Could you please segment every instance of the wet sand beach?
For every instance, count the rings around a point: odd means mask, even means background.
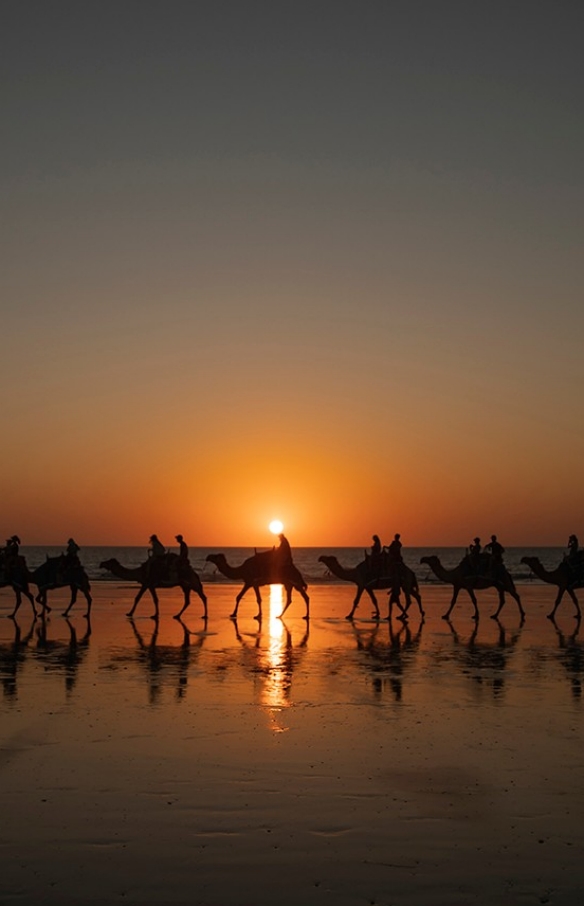
[[[127,617],[137,587],[96,581],[90,631],[79,602],[66,621],[60,614],[68,602],[67,592],[52,592],[50,618],[34,622],[25,601],[15,622],[4,618],[13,608],[12,594],[3,589],[0,598],[1,751],[0,903],[191,904],[202,906],[424,904],[577,904],[584,890],[584,793],[582,705],[584,650],[570,602],[559,607],[556,625],[546,618],[555,596],[551,586],[520,587],[527,618],[521,627],[515,602],[509,601],[497,622],[488,618],[497,607],[493,592],[479,592],[480,622],[473,624],[471,603],[461,596],[449,624],[441,619],[452,594],[445,586],[422,588],[426,619],[423,625],[414,609],[407,627],[397,620],[373,623],[370,604],[362,600],[354,624],[345,620],[355,592],[351,585],[311,587],[311,619],[303,620],[304,604],[297,598],[281,622],[281,588],[265,589],[264,618],[259,626],[251,593],[243,599],[237,624],[229,620],[236,588],[218,584],[209,589],[209,620],[202,621],[200,601],[194,600],[182,623],[171,618],[182,606],[177,591],[162,591],[160,622],[151,621],[152,605],[145,597],[131,622]],[[383,615],[387,613],[387,594],[378,594]]]

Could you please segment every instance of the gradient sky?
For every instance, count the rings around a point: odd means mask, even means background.
[[[194,545],[264,545],[270,518],[281,517],[293,545],[366,545],[375,531],[386,541],[399,530],[406,545],[461,544],[496,531],[505,544],[565,544],[570,532],[584,532],[582,389],[584,384],[583,225],[583,5],[579,2],[211,2],[8,2],[3,5],[1,189],[3,262],[0,274],[3,439],[0,449],[0,533],[18,533],[24,543],[62,543],[72,534],[82,544],[145,544],[153,531],[168,545],[179,531]]]

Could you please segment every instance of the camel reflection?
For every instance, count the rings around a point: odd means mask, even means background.
[[[146,674],[149,704],[154,705],[158,703],[161,691],[165,684],[165,679],[169,671],[176,679],[175,697],[178,702],[184,698],[188,683],[188,675],[194,653],[198,653],[202,647],[206,637],[204,633],[192,633],[181,618],[176,618],[182,629],[183,637],[180,645],[158,645],[159,621],[155,620],[153,624],[153,630],[148,641],[139,631],[134,620],[130,617],[129,622],[139,649],[130,656]],[[191,644],[191,635],[197,635],[195,645]]]
[[[32,649],[33,656],[43,665],[45,670],[64,674],[67,694],[71,693],[75,686],[78,678],[79,668],[86,656],[92,631],[90,618],[87,614],[84,634],[78,639],[76,628],[70,620],[65,618],[69,633],[68,641],[49,638],[48,630],[49,620],[43,616],[37,627],[37,639],[36,648]]]
[[[233,621],[237,641],[242,645],[244,670],[253,677],[259,701],[269,718],[274,733],[281,733],[289,729],[284,720],[284,714],[291,704],[292,678],[306,648],[309,636],[309,623],[306,623],[301,641],[294,647],[291,633],[281,616],[284,606],[283,585],[270,585],[268,629],[267,636],[263,633],[264,621],[259,622],[257,631],[244,637],[239,630],[237,621]]]
[[[477,641],[479,626],[475,625],[467,641],[463,641],[450,620],[446,621],[451,633],[452,649],[456,663],[462,667],[463,674],[472,680],[476,689],[491,688],[493,699],[500,700],[504,692],[506,673],[509,661],[518,643],[522,630],[521,626],[509,636],[499,620],[495,619],[495,623],[497,627],[497,639],[493,642]]]
[[[28,632],[23,635],[20,627],[15,618],[11,617],[14,628],[14,637],[12,641],[0,643],[0,678],[2,682],[3,692],[6,699],[17,700],[17,680],[18,672],[28,653],[28,645],[33,635],[36,619],[32,619]]]
[[[351,622],[352,629],[357,645],[357,651],[362,656],[362,663],[370,677],[375,695],[380,698],[388,689],[393,695],[395,702],[402,702],[404,677],[413,664],[418,652],[424,623],[421,621],[416,632],[412,633],[409,624],[402,624],[396,632],[391,622],[381,624],[377,622],[370,629],[359,628]],[[387,638],[385,634],[387,628]]]
[[[552,619],[551,621],[556,632],[559,646],[558,659],[564,668],[569,678],[572,696],[575,700],[580,701],[582,697],[582,676],[584,672],[584,645],[576,639],[579,632],[580,626],[580,620],[578,620],[577,625],[574,631],[568,635],[564,634],[557,625],[556,621]]]

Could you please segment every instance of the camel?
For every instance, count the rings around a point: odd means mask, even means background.
[[[207,619],[207,599],[200,579],[198,575],[189,564],[178,564],[178,554],[167,554],[164,558],[160,558],[160,563],[150,560],[134,568],[124,567],[115,557],[100,563],[100,568],[107,570],[120,579],[136,582],[141,586],[134,600],[133,606],[127,616],[132,617],[141,598],[147,590],[152,597],[155,607],[155,612],[152,616],[156,621],[159,617],[159,601],[156,588],[169,588],[179,586],[184,594],[184,603],[182,609],[173,617],[178,620],[190,605],[190,596],[192,591],[200,597],[204,607],[203,619]]]
[[[63,614],[66,618],[77,599],[78,590],[82,592],[87,602],[87,611],[84,616],[89,619],[92,601],[88,576],[80,563],[67,564],[64,554],[51,558],[47,557],[45,562],[30,572],[29,576],[31,581],[37,585],[38,591],[35,601],[42,606],[42,615],[49,613],[51,609],[47,603],[47,594],[49,590],[69,586],[71,591],[71,600]]]
[[[565,559],[553,570],[549,572],[541,563],[539,557],[525,556],[521,558],[521,562],[527,565],[540,580],[558,587],[558,591],[552,611],[546,616],[553,621],[558,607],[565,593],[567,593],[574,603],[576,610],[575,619],[581,620],[581,611],[578,600],[573,589],[584,587],[584,581],[582,577],[578,578]]]
[[[456,602],[459,592],[463,589],[467,592],[474,606],[473,620],[479,620],[479,614],[477,602],[474,590],[494,587],[499,595],[499,605],[496,612],[491,615],[493,619],[497,619],[505,603],[505,592],[509,593],[517,602],[522,622],[526,616],[511,576],[504,566],[500,565],[496,575],[478,575],[469,571],[469,562],[467,557],[463,558],[460,564],[453,569],[446,569],[442,565],[438,556],[423,556],[420,562],[429,566],[438,579],[453,586],[453,595],[448,612],[441,618],[448,620]]]
[[[0,587],[8,587],[12,588],[15,594],[16,598],[15,608],[9,617],[14,618],[21,605],[23,595],[30,601],[34,616],[38,616],[35,606],[34,598],[29,588],[29,573],[24,556],[19,555],[8,570],[4,555],[0,559]]]
[[[228,578],[242,580],[243,587],[237,595],[235,608],[229,618],[236,620],[240,601],[250,588],[254,589],[258,606],[258,612],[255,617],[258,621],[262,619],[262,601],[259,589],[262,585],[281,584],[286,590],[286,603],[280,617],[284,615],[291,603],[293,589],[297,590],[306,603],[306,613],[303,619],[309,619],[309,598],[306,592],[307,585],[300,572],[293,563],[283,564],[278,560],[277,551],[271,550],[257,553],[243,561],[239,566],[231,566],[223,553],[213,554],[208,555],[206,559],[214,564],[220,572]]]
[[[399,565],[399,588],[395,575],[390,575],[390,569],[394,571],[397,563],[387,568],[387,574],[378,577],[372,576],[369,560],[365,559],[353,567],[343,567],[335,556],[321,555],[319,559],[333,575],[343,580],[355,583],[358,587],[352,608],[346,619],[351,620],[364,591],[368,594],[375,608],[374,617],[379,620],[380,616],[378,604],[373,589],[391,589],[388,618],[391,619],[392,607],[393,603],[397,603],[401,611],[400,619],[405,618],[413,597],[417,602],[421,617],[424,617],[417,579],[413,571],[403,563]],[[398,599],[400,590],[404,592],[406,603],[405,610]]]

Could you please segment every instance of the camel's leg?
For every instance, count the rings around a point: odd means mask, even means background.
[[[376,598],[372,590],[368,587],[358,586],[356,596],[353,602],[352,609],[345,619],[351,620],[353,617],[361,598],[363,591],[366,591],[370,598],[375,608],[375,615],[378,620],[379,618],[379,610]]]
[[[71,597],[69,605],[63,613],[62,616],[67,617],[71,609],[75,603],[77,598],[77,586],[70,586],[71,590]]]
[[[126,614],[128,617],[132,617],[140,600],[148,589],[148,585],[142,585],[139,590],[134,600],[133,606],[130,611]]]
[[[449,608],[447,612],[441,616],[443,620],[448,620],[457,600],[460,591],[460,587],[454,585],[453,590],[453,594]]]
[[[396,604],[401,612],[397,619],[407,619],[406,615],[406,611],[403,607],[401,603],[400,596],[400,586],[394,587],[393,586],[391,590],[389,599],[389,603],[388,620],[391,620],[393,604]]]
[[[573,593],[569,589],[558,587],[558,593],[556,597],[552,611],[547,615],[547,619],[554,620],[556,612],[566,590],[573,598]]]
[[[151,615],[151,619],[158,621],[159,619],[159,601],[158,596],[156,590],[154,586],[150,586],[148,590],[149,590],[155,606],[155,612]]]
[[[410,593],[407,589],[403,589],[406,601],[406,607],[402,607],[398,591],[395,603],[399,606],[401,610],[401,614],[397,618],[405,623],[408,620],[407,613],[411,604],[411,598]],[[388,619],[390,619],[390,614],[388,614]]]
[[[306,613],[302,619],[309,620],[309,598],[304,588],[300,586],[293,586],[299,593],[302,597],[305,602],[306,606]],[[292,598],[292,588],[289,588],[288,595],[286,604],[280,615],[281,619],[284,615],[284,614],[290,605]]]
[[[284,607],[279,616],[280,620],[282,618],[289,607],[292,601],[292,586],[288,585],[284,585],[286,592],[286,602]]]
[[[190,605],[190,588],[188,587],[182,586],[184,597],[184,603],[182,608],[178,614],[174,615],[174,619],[180,619],[182,615]]]
[[[203,603],[204,609],[203,619],[206,620],[208,617],[208,602],[207,597],[204,592],[202,585],[200,587],[196,587],[190,590],[195,592],[199,597]]]
[[[47,589],[43,589],[41,592],[39,589],[39,592],[35,599],[37,603],[41,605],[43,614],[50,613],[51,609],[47,603]]]
[[[236,603],[234,611],[230,614],[230,618],[234,620],[237,619],[238,610],[240,602],[248,590],[251,586],[250,584],[246,583],[236,597]],[[258,593],[256,589],[256,596]]]
[[[577,613],[576,613],[575,617],[579,622],[581,619],[581,612],[578,600],[573,590],[574,589],[569,588],[568,592],[576,608]]]
[[[474,607],[474,611],[472,619],[478,622],[480,614],[479,616],[478,604],[476,596],[472,588],[468,588],[467,591],[472,602]]]
[[[419,611],[422,619],[424,621],[425,613],[422,607],[421,596],[418,589],[412,589],[411,593],[418,605]]]
[[[498,589],[499,599],[499,605],[495,613],[491,615],[491,619],[497,619],[501,610],[502,610],[505,604],[505,597],[503,589]]]
[[[258,612],[254,617],[257,621],[261,622],[262,618],[262,600],[259,585],[254,585],[254,589],[256,597],[256,601],[258,606]],[[291,596],[291,589],[290,591],[290,598]]]
[[[12,613],[7,616],[10,618],[14,618],[20,606],[22,601],[22,597],[21,592],[18,588],[14,588],[16,599],[15,607]],[[33,611],[34,609],[34,603],[33,605]],[[36,609],[35,614],[36,616]]]
[[[90,620],[90,616],[92,601],[92,597],[90,593],[89,589],[82,589],[82,590],[87,602],[87,610],[84,615],[86,619]]]

